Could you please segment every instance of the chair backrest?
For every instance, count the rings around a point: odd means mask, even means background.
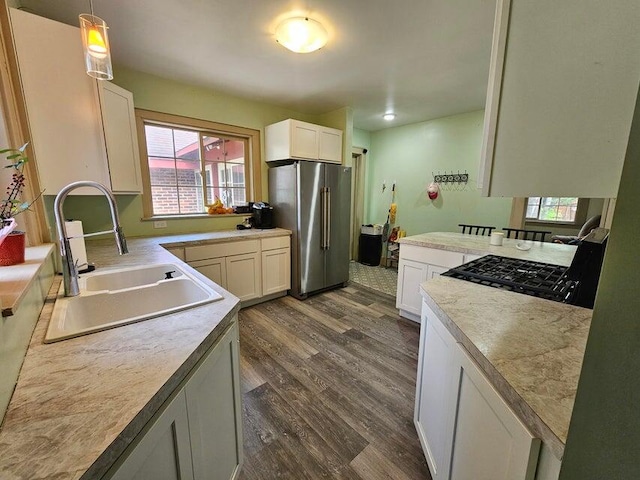
[[[578,233],[578,237],[581,238],[589,234],[592,230],[600,225],[601,215],[595,215],[587,220]]]
[[[459,224],[458,226],[462,227],[462,232],[463,234],[486,235],[490,235],[491,233],[496,227],[492,226],[484,226],[464,224]]]
[[[507,238],[512,238],[512,233],[514,239],[530,240],[534,241],[538,241],[545,242],[545,235],[553,233],[550,231],[536,230],[532,230],[509,228],[503,228],[502,230],[507,233]]]

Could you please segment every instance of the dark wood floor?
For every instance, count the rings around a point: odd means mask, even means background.
[[[244,414],[245,462],[241,479],[313,479],[378,480],[431,479],[413,424],[413,414],[419,330],[417,325],[398,317],[392,298],[352,285],[346,288],[320,294],[302,302],[288,296],[240,311],[241,369]]]

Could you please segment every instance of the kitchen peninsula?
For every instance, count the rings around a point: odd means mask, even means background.
[[[421,298],[419,286],[422,282],[432,279],[448,270],[488,254],[565,266],[570,265],[576,250],[575,246],[541,242],[525,242],[530,250],[521,250],[516,247],[523,242],[521,240],[505,239],[502,246],[489,245],[489,236],[466,235],[452,232],[433,232],[400,238],[400,251],[398,271],[398,283],[396,305],[401,316],[419,322],[421,311]]]
[[[421,306],[421,331],[414,422],[434,480],[445,478],[474,478],[538,480],[557,480],[572,412],[593,310],[438,275],[456,262],[465,263],[484,254],[491,254],[568,266],[576,248],[559,245],[534,243],[527,252],[514,248],[520,242],[505,240],[504,246],[489,246],[489,238],[449,233],[434,233],[410,237],[403,243],[405,264],[412,265],[420,258],[434,274],[421,279],[418,296]]]

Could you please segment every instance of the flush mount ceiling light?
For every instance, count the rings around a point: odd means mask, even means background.
[[[105,21],[93,14],[93,8],[92,1],[90,1],[91,14],[80,14],[79,18],[84,51],[85,63],[87,74],[90,76],[100,80],[112,80],[113,76],[110,51],[107,32],[108,27]]]
[[[293,17],[287,19],[280,23],[276,29],[276,41],[291,51],[298,53],[309,53],[317,50],[323,47],[327,42],[328,34],[325,28],[318,22],[307,17]]]
[[[396,118],[396,114],[394,113],[386,113],[382,115],[383,119],[387,121],[391,121],[395,119]]]

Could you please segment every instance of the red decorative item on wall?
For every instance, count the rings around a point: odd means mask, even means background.
[[[430,183],[427,189],[427,191],[429,199],[434,200],[438,197],[439,189],[439,187],[437,183],[433,182],[431,183]]]
[[[25,232],[19,231],[14,231],[8,235],[0,245],[0,266],[9,266],[24,263],[25,259]]]

